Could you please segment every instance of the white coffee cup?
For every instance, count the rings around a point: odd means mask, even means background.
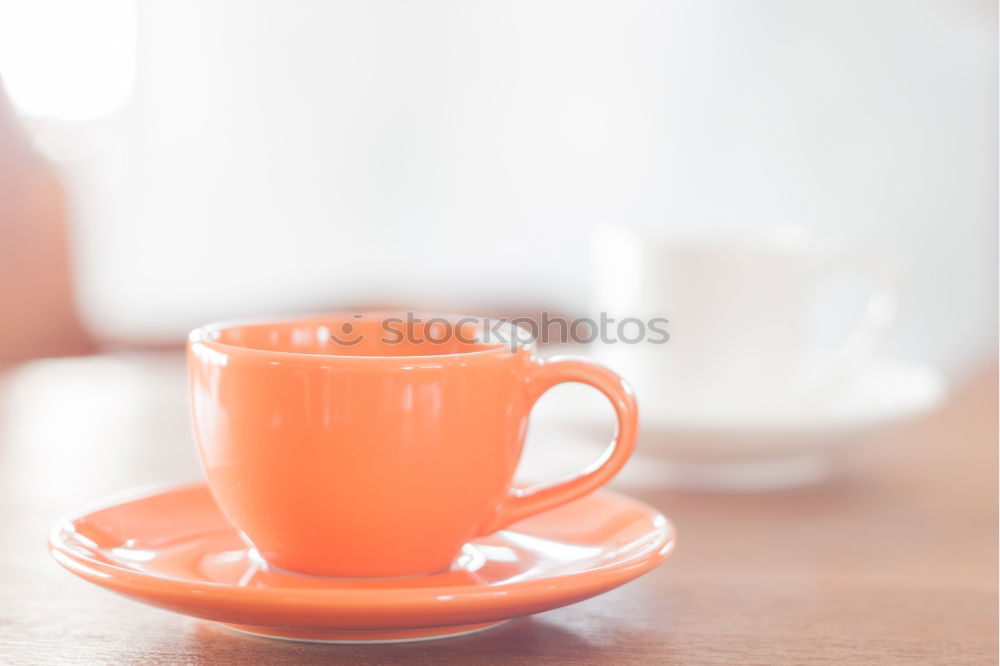
[[[896,300],[891,273],[885,263],[864,253],[824,248],[802,228],[782,227],[725,234],[647,234],[616,227],[599,229],[592,237],[592,315],[645,320],[666,317],[669,341],[637,344],[614,343],[601,345],[594,353],[634,384],[645,408],[662,408],[696,417],[772,414],[797,409],[834,391],[871,358],[894,317]],[[824,295],[823,285],[849,274],[861,274],[868,288],[867,304],[837,349],[816,353],[806,322]]]

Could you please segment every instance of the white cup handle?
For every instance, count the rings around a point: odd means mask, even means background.
[[[886,259],[865,251],[843,251],[830,253],[823,262],[821,268],[828,274],[854,272],[866,276],[871,285],[871,290],[864,312],[855,327],[837,351],[815,370],[814,379],[820,386],[835,386],[857,369],[865,360],[870,359],[892,325],[896,314],[898,302],[898,281],[895,269]]]

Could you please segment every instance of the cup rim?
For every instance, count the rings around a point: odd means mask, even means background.
[[[603,224],[593,230],[591,242],[596,238],[608,238],[614,236],[640,241],[647,245],[651,243],[658,248],[670,246],[681,248],[709,248],[737,246],[747,248],[765,248],[804,253],[819,253],[823,251],[822,237],[818,232],[800,225],[775,223],[748,227],[725,227],[661,229],[647,229],[625,224]]]
[[[536,348],[537,338],[524,327],[505,318],[492,318],[487,316],[408,310],[383,311],[379,310],[336,310],[328,312],[241,318],[217,321],[202,325],[191,331],[188,336],[188,346],[200,345],[221,353],[230,354],[245,354],[294,359],[322,360],[326,359],[349,360],[360,363],[377,361],[400,360],[416,363],[448,359],[452,360],[496,355],[509,356],[525,350],[532,351]],[[375,319],[413,315],[427,319],[436,318],[454,322],[464,320],[483,322],[499,320],[506,329],[512,332],[515,328],[524,335],[515,343],[493,343],[486,349],[435,354],[405,355],[374,355],[322,354],[257,348],[222,342],[214,338],[223,331],[253,326],[280,325],[295,323],[307,324],[352,317],[359,314]]]

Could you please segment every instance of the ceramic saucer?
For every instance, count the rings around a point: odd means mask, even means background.
[[[91,582],[147,604],[220,623],[249,633],[288,639],[343,642],[405,641],[444,637],[487,628],[512,618],[557,608],[610,590],[651,570],[672,550],[675,538],[671,524],[656,510],[631,498],[605,490],[513,525],[508,529],[469,543],[450,571],[414,578],[370,580],[318,578],[272,570],[260,561],[222,514],[204,484],[176,488],[115,503],[64,519],[51,532],[49,548],[56,560],[71,572]]]
[[[946,382],[939,372],[930,367],[905,361],[883,358],[874,360],[840,392],[810,406],[778,413],[734,416],[719,404],[692,411],[658,401],[656,392],[638,390],[640,409],[640,436],[636,455],[643,463],[626,466],[618,480],[632,487],[663,487],[716,490],[758,490],[799,486],[825,479],[833,468],[831,455],[839,446],[871,439],[891,427],[910,422],[939,406],[946,395]],[[550,478],[554,469],[592,459],[605,446],[613,418],[609,408],[586,387],[568,387],[540,402],[533,428],[546,442],[558,441],[561,445],[543,447],[546,452],[559,451],[559,459],[535,461],[526,465],[532,477]],[[574,441],[578,451],[578,461],[570,447]]]

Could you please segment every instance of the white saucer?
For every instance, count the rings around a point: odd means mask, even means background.
[[[839,394],[807,410],[790,411],[784,414],[735,417],[721,410],[713,416],[708,408],[687,413],[667,405],[657,405],[657,396],[637,392],[640,408],[640,437],[636,460],[629,464],[618,479],[626,486],[665,486],[681,488],[750,490],[803,485],[826,478],[830,470],[830,452],[837,446],[865,440],[892,426],[914,419],[940,405],[947,393],[943,376],[930,367],[896,360],[877,359]],[[613,414],[602,397],[583,387],[571,387],[546,396],[537,408],[533,426],[543,431],[547,440],[560,430],[566,442],[584,440],[582,459],[605,444],[613,426]],[[546,479],[561,462],[535,458],[527,475]]]

